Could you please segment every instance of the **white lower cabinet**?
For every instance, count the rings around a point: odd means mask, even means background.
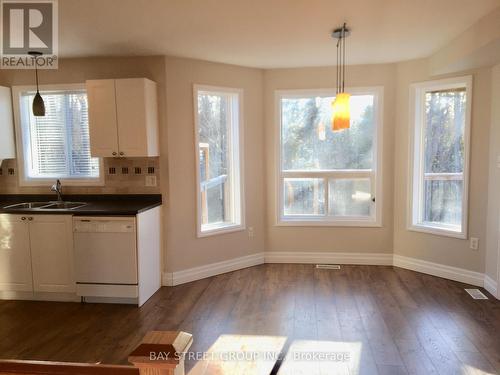
[[[26,217],[21,215],[6,215],[2,214],[0,217],[0,291],[10,291],[29,292],[33,291],[32,272],[30,249],[29,226]]]
[[[30,216],[29,227],[30,242],[33,278],[33,288],[35,292],[53,292],[70,293],[75,292],[76,288],[73,269],[72,217],[64,215],[39,215],[35,216]]]
[[[34,292],[35,296],[40,293],[39,299],[51,299],[51,293],[74,293],[76,289],[74,277],[73,264],[72,216],[68,215],[22,215],[0,214],[0,292]]]
[[[100,302],[132,303],[141,306],[161,287],[161,207],[159,206],[133,216],[113,217],[104,216],[94,217],[72,217],[72,215],[28,214],[0,214],[0,299],[26,299],[60,301],[78,301],[83,297]]]

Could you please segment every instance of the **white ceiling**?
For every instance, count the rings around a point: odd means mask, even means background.
[[[329,32],[346,21],[352,29],[347,45],[348,64],[384,63],[427,57],[500,5],[500,0],[237,0],[59,0],[59,35],[60,57],[98,56],[165,55],[180,56],[261,68],[333,65],[335,61],[335,43]]]

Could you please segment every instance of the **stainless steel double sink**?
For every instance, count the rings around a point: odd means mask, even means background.
[[[47,202],[26,202],[14,204],[7,206],[3,207],[3,209],[8,210],[24,210],[28,209],[45,210],[66,210],[70,209],[71,210],[75,209],[80,208],[86,205],[88,203],[80,202],[58,201],[49,201]]]

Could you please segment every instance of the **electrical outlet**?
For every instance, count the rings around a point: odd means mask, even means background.
[[[149,187],[153,187],[157,186],[157,181],[156,176],[152,175],[154,176],[146,176],[145,179],[145,186]]]
[[[248,236],[249,238],[253,238],[254,236],[254,228],[252,227],[248,227]]]
[[[472,237],[470,239],[470,249],[474,250],[478,250],[479,240],[478,238]]]

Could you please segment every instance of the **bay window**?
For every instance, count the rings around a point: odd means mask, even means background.
[[[411,140],[412,154],[411,202],[409,222],[409,229],[437,234],[466,238],[467,228],[467,207],[469,144],[470,122],[471,76],[413,84],[411,88],[412,122]]]
[[[277,92],[277,107],[279,130],[277,138],[279,142],[278,169],[278,225],[328,225],[351,226],[381,226],[381,197],[376,196],[381,190],[381,170],[382,88],[366,88],[364,89],[350,89],[351,125],[349,129],[334,132],[331,128],[332,104],[336,94],[328,90],[294,90]]]
[[[197,181],[197,199],[198,211],[197,215],[198,237],[244,229],[244,222],[242,184],[242,156],[241,150],[242,123],[241,106],[242,90],[195,85],[194,92]]]

